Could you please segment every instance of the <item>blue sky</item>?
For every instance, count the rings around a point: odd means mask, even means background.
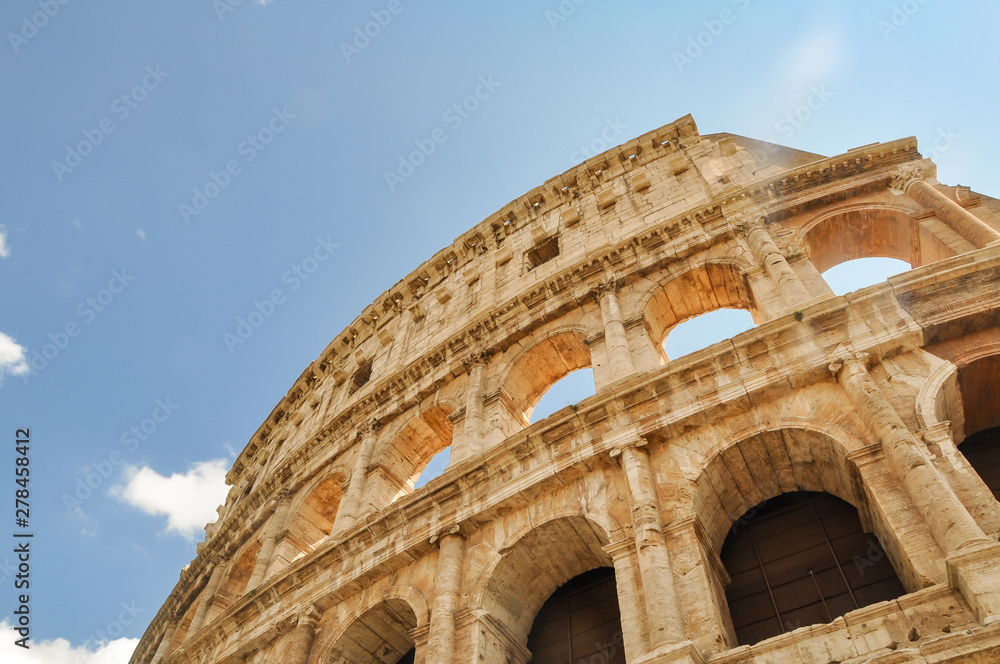
[[[162,3],[7,0],[0,20],[0,150],[0,410],[3,468],[14,469],[14,429],[31,428],[32,630],[34,661],[123,661],[186,565],[225,490],[220,480],[231,461],[306,365],[375,297],[451,240],[517,196],[570,167],[608,139],[607,148],[692,112],[703,133],[728,131],[829,155],[871,142],[915,135],[938,162],[940,180],[997,195],[998,5],[939,1],[807,3],[716,0],[707,3],[517,2],[428,3],[380,0],[352,3],[231,0]],[[5,554],[0,552],[0,660],[21,662],[8,637],[15,593]],[[398,160],[436,135],[435,150],[410,172]],[[822,100],[804,121],[787,121],[811,97]],[[458,113],[453,105],[478,93],[475,111]],[[12,542],[12,512],[1,535]],[[0,490],[14,494],[12,478]]]

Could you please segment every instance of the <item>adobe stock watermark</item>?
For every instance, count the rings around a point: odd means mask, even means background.
[[[38,0],[37,4],[40,10],[31,14],[22,17],[20,29],[16,32],[8,32],[7,37],[15,54],[19,53],[21,48],[29,43],[31,39],[38,35],[60,11],[62,6],[67,5],[71,0]]]
[[[244,165],[254,161],[275,139],[281,133],[289,126],[297,116],[288,112],[287,107],[283,106],[281,110],[274,108],[269,120],[263,127],[253,134],[248,135],[246,139],[237,145],[236,154],[243,159],[230,159],[220,171],[209,170],[208,179],[201,187],[193,187],[190,204],[180,202],[178,209],[182,219],[188,225],[192,218],[199,215],[231,184],[233,179],[242,173]]]
[[[720,11],[717,17],[707,19],[702,22],[704,29],[687,38],[687,42],[682,51],[674,51],[673,56],[673,61],[679,73],[683,73],[686,68],[703,55],[705,51],[715,44],[718,38],[726,31],[728,27],[736,22],[740,13],[729,8]],[[736,6],[740,12],[746,11],[752,4],[752,0],[731,0],[732,4]]]
[[[94,128],[82,130],[83,139],[74,145],[66,145],[66,157],[61,161],[53,161],[51,165],[57,181],[61,183],[67,175],[71,174],[116,128],[115,121],[110,115],[97,122]],[[126,92],[115,98],[110,105],[110,112],[120,121],[124,121],[144,101],[148,98],[150,92],[156,89],[170,74],[161,70],[160,65],[145,67],[145,74],[139,83]]]
[[[73,339],[81,334],[85,326],[93,322],[101,313],[107,309],[135,278],[125,267],[111,271],[111,277],[106,286],[79,303],[75,310],[77,317],[82,321],[82,325],[76,320],[69,321],[60,329],[47,335],[49,342],[39,349],[31,350],[27,358],[31,371],[21,376],[26,385],[30,377],[44,370],[63,352],[67,349]]]
[[[888,41],[893,34],[900,31],[920,10],[929,0],[906,0],[892,5],[892,10],[887,18],[877,20],[877,26],[884,41]]]
[[[834,94],[825,84],[811,86],[806,94],[803,102],[784,114],[774,125],[775,131],[780,135],[780,139],[772,135],[764,139],[762,147],[765,153],[772,153],[784,149],[782,142],[786,143],[811,120],[815,117],[815,114],[827,104]]]
[[[234,353],[236,348],[244,343],[276,312],[277,308],[287,301],[286,292],[281,288],[274,288],[263,301],[254,300],[252,310],[245,316],[241,316],[236,319],[236,326],[234,332],[224,331],[222,338],[230,354]],[[326,238],[318,237],[311,253],[285,271],[281,277],[281,282],[288,286],[288,292],[297,291],[319,268],[321,264],[328,260],[339,245],[328,236]]]
[[[545,15],[552,31],[557,30],[560,25],[565,22],[576,12],[578,7],[586,3],[587,0],[562,0],[555,10],[546,10]]]
[[[384,170],[384,177],[390,192],[394,192],[398,186],[415,173],[449,136],[449,131],[453,132],[460,128],[480,107],[481,103],[489,99],[502,84],[494,80],[492,75],[478,77],[478,84],[472,93],[443,112],[442,119],[449,129],[439,127],[432,130],[427,138],[414,139],[415,149],[406,155],[398,154],[398,164],[395,171]]]
[[[931,148],[923,152],[923,156],[935,162],[936,163],[938,158],[953,147],[961,135],[955,133],[950,126],[945,129],[938,129]]]
[[[125,456],[120,450],[114,449],[103,460],[89,464],[82,469],[82,473],[77,477],[72,494],[63,493],[61,499],[69,515],[82,514],[82,503],[90,498],[111,476],[125,461]],[[178,410],[179,406],[171,401],[170,397],[156,398],[153,408],[148,415],[136,424],[123,431],[119,438],[120,446],[130,453],[134,453],[142,443],[148,441],[165,422]]]
[[[122,601],[119,605],[123,608],[117,615],[115,619],[109,622],[104,628],[93,633],[82,644],[89,649],[90,647],[100,648],[110,641],[121,637],[124,633],[124,628],[133,624],[141,613],[145,612],[144,608],[136,606],[136,600],[129,602]],[[90,655],[82,654],[75,659],[78,663],[90,660]]]
[[[341,41],[340,48],[345,60],[349,63],[372,43],[372,41],[381,35],[383,30],[390,25],[394,17],[400,14],[405,8],[400,0],[390,0],[384,9],[371,10],[370,14],[373,20],[367,22],[362,26],[355,26],[351,42]]]
[[[613,120],[609,119],[605,119],[605,124],[599,135],[590,141],[588,144],[579,146],[577,150],[570,155],[570,161],[574,166],[585,160],[602,153],[617,144],[619,138],[628,127],[616,116]]]

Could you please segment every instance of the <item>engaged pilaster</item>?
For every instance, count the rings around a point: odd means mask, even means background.
[[[293,632],[287,658],[288,664],[307,664],[314,641],[319,616],[314,608],[299,617],[297,624]]]
[[[379,430],[381,426],[377,420],[372,420],[364,425],[360,431],[362,442],[352,471],[347,490],[339,510],[333,532],[339,532],[349,529],[357,520],[360,515],[361,500],[364,489],[365,480]]]
[[[270,521],[268,531],[262,543],[253,572],[247,586],[248,591],[257,588],[267,577],[270,565],[274,554],[277,538],[286,524],[290,501],[290,494],[286,491],[282,491],[277,498],[276,505]]]
[[[649,641],[653,650],[685,640],[676,597],[669,555],[664,536],[654,477],[648,453],[643,447],[646,441],[640,438],[612,451],[612,457],[620,456],[629,493],[634,535],[649,631]]]
[[[617,293],[618,284],[615,278],[605,280],[593,291],[600,304],[609,364],[610,383],[616,381],[635,373],[635,368]]]
[[[735,228],[745,237],[755,261],[762,267],[788,308],[796,308],[813,298],[807,288],[789,264],[785,256],[778,247],[766,227],[766,220],[760,216],[751,216],[734,222]]]
[[[932,210],[937,218],[946,224],[977,248],[982,248],[992,243],[1000,241],[1000,233],[968,211],[955,201],[943,194],[925,181],[924,169],[920,164],[903,166],[890,175],[890,188],[895,193],[908,196],[921,205]]]
[[[197,609],[186,634],[186,638],[189,639],[196,635],[203,625],[207,616],[209,610],[225,574],[225,566],[218,561],[215,561],[214,568],[209,580],[201,594],[201,599]]]
[[[482,453],[485,425],[486,366],[488,357],[485,353],[473,353],[465,362],[468,372],[468,384],[467,388],[464,426],[462,435],[454,441],[450,463],[454,463],[477,455]]]
[[[459,527],[455,526],[437,540],[439,545],[439,554],[435,585],[435,596],[431,612],[426,664],[452,664],[453,654],[455,650],[455,635],[456,631],[455,614],[459,606],[465,551],[465,538],[461,535]]]

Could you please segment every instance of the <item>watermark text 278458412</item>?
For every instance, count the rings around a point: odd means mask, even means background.
[[[16,429],[15,438],[15,458],[14,519],[16,527],[13,536],[16,541],[14,552],[18,559],[18,568],[14,587],[20,592],[16,598],[17,608],[13,611],[18,620],[15,629],[21,638],[14,641],[15,645],[28,649],[28,641],[30,637],[30,596],[28,592],[30,588],[30,562],[32,534],[28,529],[30,524],[30,492],[29,488],[30,474],[30,428]]]

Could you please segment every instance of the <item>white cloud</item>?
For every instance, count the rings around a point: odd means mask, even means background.
[[[7,238],[6,227],[2,224],[0,224],[0,258],[4,258],[8,257],[10,253],[9,248],[7,244]]]
[[[146,235],[144,230],[143,229],[139,229],[135,232],[140,239],[144,240],[146,239]]]
[[[167,519],[166,533],[172,532],[193,541],[200,534],[206,524],[217,519],[217,506],[223,503],[228,492],[224,477],[231,462],[224,459],[216,459],[193,464],[184,474],[175,473],[167,477],[148,467],[137,468],[131,467],[126,468],[126,484],[112,487],[110,493],[117,498],[151,515],[165,515]]]
[[[6,664],[127,664],[139,641],[137,638],[120,638],[103,644],[94,651],[85,647],[74,647],[65,639],[59,638],[49,641],[28,641],[30,649],[21,648],[14,643],[20,636],[9,623],[3,620],[0,624],[0,660]]]
[[[3,374],[6,373],[17,376],[27,375],[30,371],[30,367],[27,362],[26,357],[25,348],[16,343],[16,340],[0,331],[0,384],[2,384]]]

